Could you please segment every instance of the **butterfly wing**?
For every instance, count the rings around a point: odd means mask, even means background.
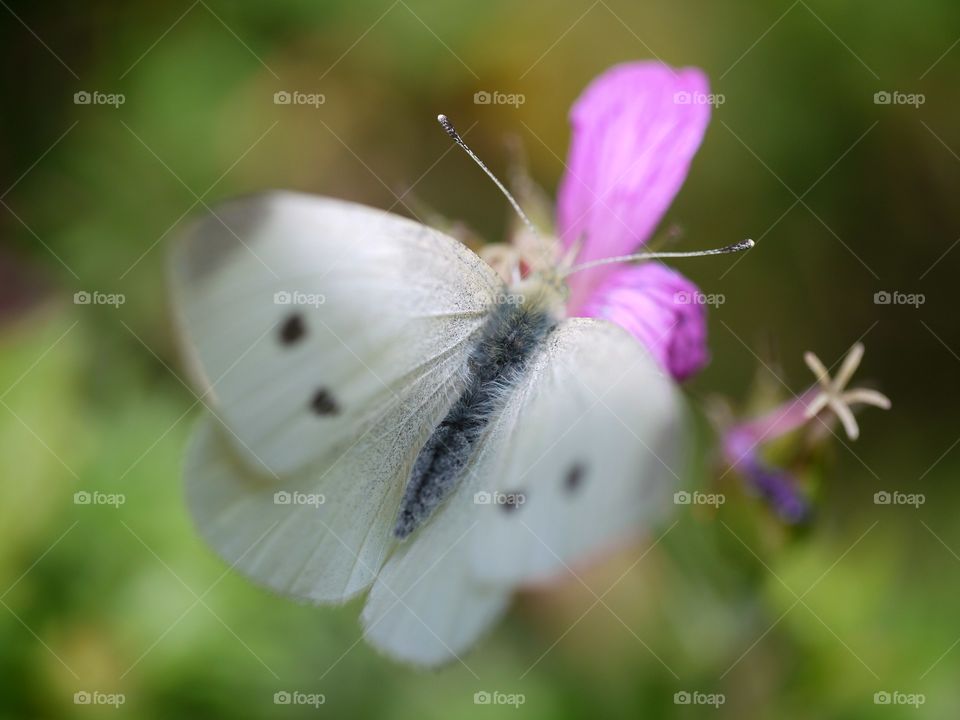
[[[478,505],[479,534],[472,546],[472,568],[485,581],[510,584],[545,581],[566,573],[575,565],[650,526],[652,521],[667,514],[673,492],[683,474],[683,404],[675,384],[665,376],[647,350],[620,327],[604,321],[576,318],[567,320],[553,333],[505,410],[501,423],[507,423],[510,442],[503,444],[494,462],[491,502]]]
[[[391,529],[403,483],[396,481],[407,460],[400,443],[416,434],[412,424],[419,419],[389,417],[408,424],[375,429],[333,462],[315,464],[278,479],[258,474],[235,451],[228,432],[212,417],[201,420],[187,452],[185,467],[187,501],[200,533],[225,561],[257,583],[287,595],[319,603],[340,603],[364,590],[374,578],[392,540]]]
[[[556,577],[577,563],[649,525],[650,520],[663,512],[680,470],[679,439],[682,405],[672,381],[665,377],[643,347],[619,327],[603,321],[578,318],[563,321],[531,359],[520,381],[512,387],[455,493],[431,521],[392,554],[372,587],[363,615],[368,641],[393,656],[423,665],[436,665],[460,656],[503,611],[513,589],[520,584]],[[523,497],[523,503],[503,504],[499,500]]]
[[[502,285],[491,269],[467,248],[446,236],[407,219],[356,204],[292,193],[272,193],[227,203],[192,226],[174,251],[172,278],[178,318],[199,383],[231,430],[236,449],[269,473],[290,472],[359,436],[394,400],[415,401],[397,392],[423,375],[462,366],[466,348],[483,321],[492,298]]]
[[[403,485],[418,448],[458,395],[467,354],[501,282],[483,262],[458,242],[409,220],[346,202],[287,193],[273,193],[227,204],[189,230],[173,256],[173,288],[181,330],[188,340],[188,352],[212,416],[197,430],[185,466],[188,502],[201,533],[227,561],[256,581],[282,592],[320,602],[341,602],[370,584],[392,540],[391,531]]]

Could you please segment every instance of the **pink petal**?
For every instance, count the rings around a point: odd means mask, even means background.
[[[709,120],[710,106],[705,100],[710,88],[703,72],[693,68],[674,70],[658,62],[638,62],[615,66],[593,81],[576,102],[571,110],[572,138],[567,169],[558,193],[558,227],[565,247],[579,240],[584,242],[578,262],[631,253],[649,239],[684,181],[692,159],[699,146]],[[571,275],[571,307],[574,311],[587,300],[591,288],[611,271],[607,267]]]
[[[648,350],[661,367],[679,381],[686,379],[702,369],[709,360],[706,338],[706,306],[697,300],[703,298],[696,285],[679,273],[657,262],[645,262],[637,265],[618,268],[605,278],[578,315],[606,319],[623,327],[636,337]]]

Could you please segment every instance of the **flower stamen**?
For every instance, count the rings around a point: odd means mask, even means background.
[[[859,428],[855,419],[851,406],[855,404],[865,404],[884,409],[891,408],[891,401],[883,394],[872,389],[859,388],[844,390],[861,362],[864,352],[864,345],[858,342],[850,350],[844,359],[835,378],[831,379],[826,367],[814,353],[809,351],[804,354],[804,361],[816,377],[820,390],[805,410],[805,417],[812,418],[828,407],[840,421],[850,440],[856,440],[859,436]]]

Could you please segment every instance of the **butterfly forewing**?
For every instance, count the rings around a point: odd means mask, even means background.
[[[671,495],[684,473],[681,451],[683,408],[676,386],[663,374],[646,350],[622,329],[605,321],[576,318],[561,323],[531,364],[530,371],[517,386],[498,422],[507,441],[489,455],[489,466],[477,469],[491,478],[490,494],[479,499],[477,516],[480,530],[471,548],[473,566],[480,579],[507,584],[545,580],[568,573],[567,569],[646,527],[666,513]]]
[[[337,448],[344,449],[395,402],[421,402],[408,391],[418,377],[460,367],[500,282],[476,255],[452,239],[407,219],[351,203],[290,193],[275,193],[227,203],[196,223],[184,236],[174,256],[174,295],[181,324],[206,398],[230,428],[237,450],[265,472],[281,474],[295,470]]]

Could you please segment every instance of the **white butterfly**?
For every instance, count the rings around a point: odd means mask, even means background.
[[[647,525],[667,504],[679,467],[682,403],[674,386],[627,331],[603,320],[563,317],[563,285],[557,272],[543,267],[512,288],[466,246],[431,228],[378,210],[329,198],[279,192],[229,202],[192,226],[175,250],[172,267],[173,295],[192,367],[213,412],[196,429],[184,466],[189,506],[201,534],[228,563],[258,583],[284,594],[317,603],[340,603],[369,590],[362,618],[366,640],[392,657],[427,666],[444,663],[466,650],[503,613],[514,590],[527,583],[567,576],[570,568]]]

